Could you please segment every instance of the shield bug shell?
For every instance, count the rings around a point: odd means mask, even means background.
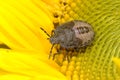
[[[51,47],[50,56],[52,53],[52,49],[54,45],[57,44],[61,45],[59,46],[61,47],[69,51],[69,50],[74,49],[74,50],[78,50],[83,47],[85,47],[91,44],[92,41],[94,37],[94,32],[90,24],[87,23],[83,21],[77,20],[72,20],[74,21],[70,21],[63,24],[57,27],[52,31],[53,33],[51,35],[47,34],[50,38],[49,39],[51,44],[53,44],[52,48]],[[41,28],[46,34],[47,32]]]

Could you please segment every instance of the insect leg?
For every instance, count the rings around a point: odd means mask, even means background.
[[[87,47],[85,46],[83,47],[82,47],[80,51],[81,53],[85,53]]]
[[[61,46],[57,44],[56,47],[57,52],[53,54],[53,60],[54,60],[56,55],[60,54],[60,51],[63,49],[60,47]]]
[[[50,51],[49,58],[49,60],[52,55],[52,50],[54,46],[54,44],[53,44]]]
[[[70,51],[66,49],[66,51],[63,61],[67,60],[69,63],[70,59],[69,54]]]

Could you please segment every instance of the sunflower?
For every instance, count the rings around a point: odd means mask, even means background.
[[[97,0],[99,1],[93,0],[57,0],[48,0],[50,1],[42,0],[1,0],[0,3],[0,80],[119,80],[120,78],[120,58],[119,60],[120,52],[120,48],[119,50],[120,42],[120,35],[119,37],[120,31],[120,1],[118,0],[105,0],[107,1],[101,0]],[[95,32],[95,38],[92,46],[88,46],[85,52],[83,53],[78,53],[78,55],[77,56],[73,56],[70,60],[70,62],[66,61],[62,61],[62,59],[61,55],[58,55],[55,60],[48,59],[49,51],[52,45],[51,45],[47,39],[48,36],[41,30],[40,29],[41,26],[43,28],[50,34],[52,30],[53,29],[57,26],[65,22],[71,20],[81,20],[86,21],[91,24]],[[55,52],[55,49],[52,51]]]

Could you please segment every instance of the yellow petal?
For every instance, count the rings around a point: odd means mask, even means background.
[[[65,78],[61,78],[53,76],[44,75],[40,75],[31,79],[34,80],[68,80]]]
[[[52,21],[47,14],[30,1],[29,0],[25,1],[20,1],[10,0],[10,2],[8,1],[0,1],[0,6],[1,4],[0,11],[0,28],[1,28],[0,30],[1,34],[0,32],[1,41],[8,45],[10,48],[18,50],[24,49],[33,50],[38,50],[42,48],[42,50],[43,48],[46,52],[45,47],[48,46],[47,48],[50,48],[50,45],[48,40],[45,39],[48,37],[47,35],[40,30],[40,27],[44,27],[44,28],[49,34],[52,29],[53,26]],[[43,45],[42,47],[39,45]]]
[[[40,75],[36,77],[32,77],[23,75],[11,74],[8,74],[4,75],[0,75],[0,80],[61,80],[60,78],[54,77],[54,76]],[[66,80],[67,79],[62,79],[62,80]]]
[[[42,57],[38,59],[37,57],[32,54],[33,55],[27,55],[27,51],[25,55],[24,52],[7,50],[0,49],[0,68],[6,71],[11,73],[24,75],[29,76],[35,77],[40,75],[44,75],[53,76],[58,78],[63,79],[66,77],[64,76],[56,69],[51,65],[47,63],[51,62],[49,61],[51,60],[47,60],[46,55],[44,54],[38,56],[42,56]],[[31,53],[29,52],[28,52],[29,54]]]
[[[118,73],[120,77],[120,58],[118,58],[114,57],[113,60],[113,61],[117,67],[116,70]]]
[[[49,2],[45,0],[41,0],[50,7],[48,7],[48,8],[53,11],[55,9],[59,9],[59,0],[49,0]],[[39,0],[33,0],[36,1],[41,1]]]
[[[0,68],[0,75],[4,75],[8,73],[8,72]]]
[[[30,77],[20,75],[12,74],[8,74],[6,75],[0,75],[0,80],[30,80]]]
[[[113,61],[120,70],[120,59],[118,58],[113,58]]]

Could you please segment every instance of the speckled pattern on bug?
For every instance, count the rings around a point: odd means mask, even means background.
[[[60,46],[61,47],[69,51],[69,50],[74,49],[74,50],[78,50],[83,47],[85,47],[89,45],[90,45],[93,40],[94,36],[94,32],[91,26],[91,25],[86,22],[78,20],[72,20],[74,21],[70,21],[63,24],[57,27],[52,31],[53,33],[51,34],[49,39],[51,44],[53,44],[52,49],[55,44],[59,44]],[[50,55],[52,54],[52,50],[51,48]]]

